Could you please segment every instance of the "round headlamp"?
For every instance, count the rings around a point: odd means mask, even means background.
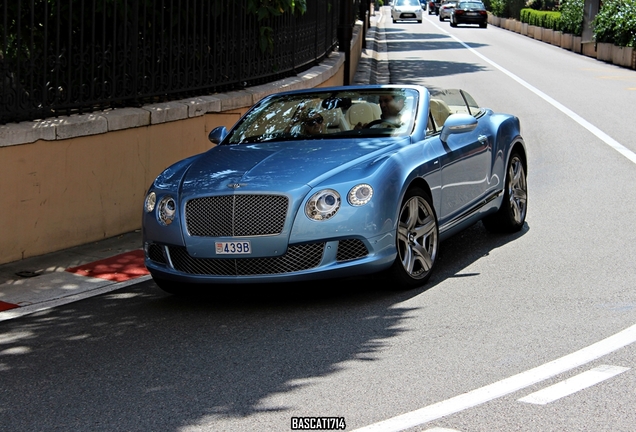
[[[149,213],[153,211],[155,207],[156,203],[156,196],[155,192],[150,192],[147,196],[145,200],[145,204],[144,205],[145,211]]]
[[[305,207],[305,214],[311,219],[319,221],[330,219],[332,217],[338,212],[341,204],[341,197],[335,190],[329,189],[325,189],[314,194],[308,201]]]
[[[361,206],[367,204],[371,199],[373,195],[373,188],[368,184],[360,184],[355,186],[349,191],[348,196],[348,202],[353,206]]]
[[[171,224],[174,219],[176,212],[176,203],[174,199],[169,196],[165,196],[159,203],[158,208],[157,217],[160,223],[167,225]]]

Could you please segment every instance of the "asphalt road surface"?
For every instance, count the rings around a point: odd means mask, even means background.
[[[636,424],[636,277],[634,273],[636,258],[636,125],[633,108],[636,100],[636,72],[596,61],[499,28],[451,27],[426,14],[423,24],[384,22],[391,82],[466,89],[482,105],[519,116],[529,155],[529,207],[526,227],[518,235],[492,235],[479,224],[441,244],[438,267],[426,287],[399,293],[387,291],[372,278],[247,289],[232,287],[225,294],[193,299],[171,297],[147,281],[112,293],[0,323],[0,429],[4,431],[289,431],[296,417],[330,417],[350,430],[552,431],[633,431]]]

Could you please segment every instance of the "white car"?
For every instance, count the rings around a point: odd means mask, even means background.
[[[421,5],[419,0],[394,0],[391,6],[391,12],[393,23],[397,22],[399,20],[417,20],[418,23],[422,23],[423,15]]]

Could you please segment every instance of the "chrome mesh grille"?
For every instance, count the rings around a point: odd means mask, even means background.
[[[368,255],[368,249],[362,241],[358,239],[348,239],[339,241],[336,259],[338,261],[346,261],[364,257],[364,256]]]
[[[186,203],[186,225],[191,236],[216,237],[236,237],[280,234],[283,228],[288,207],[288,198],[280,195],[228,195],[224,196],[215,196],[192,199]]]
[[[279,274],[305,270],[317,267],[321,262],[324,249],[324,243],[314,243],[312,244],[294,245],[290,246],[284,255],[276,257],[254,258],[224,258],[220,259],[214,258],[196,258],[189,255],[185,247],[169,246],[170,257],[175,269],[184,273],[200,275],[235,276]]]

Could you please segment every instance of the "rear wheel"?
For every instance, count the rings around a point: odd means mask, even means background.
[[[392,282],[397,282],[397,287],[403,289],[415,288],[424,284],[429,278],[436,262],[439,244],[438,224],[430,196],[421,188],[411,188],[407,193],[400,208],[396,238],[397,258],[388,272]]]
[[[511,155],[507,170],[503,201],[501,206],[498,212],[483,219],[483,224],[489,231],[498,232],[515,232],[520,230],[524,226],[527,210],[527,184],[525,168],[521,155],[517,152]]]

